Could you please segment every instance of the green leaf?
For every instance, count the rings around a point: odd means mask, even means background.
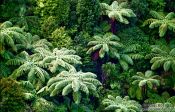
[[[159,36],[162,37],[164,36],[167,31],[168,27],[167,24],[162,24],[159,28]]]
[[[106,53],[110,52],[109,51],[109,48],[107,44],[103,44],[103,48]]]
[[[168,61],[164,63],[164,67],[163,65],[165,71],[168,71],[170,69],[171,65],[171,61]]]
[[[101,57],[102,59],[105,55],[105,52],[102,47],[99,52],[100,59]]]
[[[153,84],[149,81],[147,81],[147,84],[150,89],[154,88],[153,87]]]
[[[148,80],[142,80],[141,82],[140,80],[139,87],[142,87],[146,85],[147,81]]]
[[[160,66],[160,61],[156,61],[152,64],[151,69],[154,70],[160,67],[161,65]]]
[[[120,60],[119,61],[119,62],[124,71],[127,71],[129,67],[128,64],[129,63],[124,62],[126,61]]]
[[[78,104],[79,104],[81,100],[81,93],[79,92],[73,92],[73,99],[77,105]]]
[[[175,48],[173,48],[170,52],[169,54],[172,56],[175,56]]]
[[[133,61],[130,56],[126,55],[122,55],[121,58],[131,65],[133,65]]]

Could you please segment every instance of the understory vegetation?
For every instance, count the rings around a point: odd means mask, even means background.
[[[141,112],[145,111],[150,112],[175,112],[175,0],[1,0],[0,3],[0,112]]]

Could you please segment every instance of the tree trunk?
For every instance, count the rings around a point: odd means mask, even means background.
[[[95,61],[99,59],[99,50],[98,50],[94,52],[93,52],[91,56],[92,60]]]
[[[166,37],[166,41],[169,45],[170,41],[170,36],[168,34]]]
[[[102,71],[102,66],[103,64],[102,59],[99,59],[95,62],[97,62],[96,66],[97,64],[96,69],[97,73],[97,77],[101,82],[103,80]]]
[[[106,82],[106,78],[107,78],[105,73],[103,72],[102,67],[103,64],[106,63],[109,58],[108,55],[105,54],[104,58],[102,60],[99,56],[99,51],[95,51],[94,54],[93,52],[91,56],[93,61],[96,61],[96,66],[97,78],[104,84]]]
[[[114,18],[113,17],[110,21],[111,27],[111,31],[114,35],[116,32],[116,22]]]
[[[144,85],[144,87],[143,85],[141,89],[142,91],[143,99],[147,96],[147,92],[146,88],[147,90],[146,85]]]
[[[167,31],[166,36],[166,41],[169,45],[171,38],[171,36],[169,31]]]

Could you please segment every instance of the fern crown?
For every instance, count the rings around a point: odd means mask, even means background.
[[[104,99],[102,103],[104,103],[102,104],[108,106],[104,108],[106,109],[104,110],[109,111],[113,111],[111,110],[118,112],[131,112],[129,111],[136,112],[142,112],[141,105],[139,105],[136,101],[132,100],[130,100],[128,96],[126,96],[123,98],[122,98],[119,96],[116,97],[116,98],[110,95],[108,95],[108,98]]]
[[[150,14],[151,14],[153,18],[151,18],[147,20],[143,23],[143,27],[144,26],[148,24],[150,24],[149,27],[149,28],[153,29],[151,28],[159,27],[159,36],[162,37],[166,34],[167,30],[170,30],[175,31],[175,13],[173,12],[168,13],[166,16],[162,15],[155,11],[151,11]]]
[[[87,52],[87,54],[90,54],[96,51],[100,52],[99,53],[99,57],[102,58],[106,55],[104,54],[108,54],[109,52],[113,52],[110,50],[114,50],[112,49],[122,47],[122,44],[119,42],[120,40],[117,36],[110,33],[108,33],[104,35],[98,35],[94,36],[94,41],[90,41],[88,44],[88,46],[91,46]]]
[[[67,95],[72,92],[73,94],[74,99],[76,103],[79,103],[81,98],[81,92],[85,92],[88,96],[90,93],[94,95],[97,95],[96,89],[97,91],[97,86],[101,85],[101,83],[96,79],[96,75],[90,72],[86,72],[86,73],[79,71],[80,72],[72,71],[62,71],[62,72],[57,75],[57,76],[50,79],[47,84],[48,90],[50,92],[50,96],[54,96],[58,94],[62,91],[62,95],[64,96]],[[42,88],[40,92],[39,90],[39,93],[44,90]]]
[[[115,19],[120,22],[125,24],[129,24],[129,21],[124,17],[136,17],[136,16],[132,10],[127,8],[125,8],[127,4],[125,3],[127,2],[123,2],[119,4],[117,1],[114,1],[111,5],[105,4],[107,3],[103,3],[99,4],[101,5],[102,13],[102,15],[108,15],[109,18],[114,19]]]

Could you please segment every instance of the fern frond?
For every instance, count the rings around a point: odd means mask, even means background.
[[[125,18],[123,17],[136,17],[136,16],[132,10],[127,8],[126,7],[126,3],[123,2],[119,4],[117,1],[114,1],[109,7],[109,5],[105,3],[101,3],[100,5],[102,10],[102,15],[108,15],[108,17],[112,19],[116,19],[118,21],[122,23],[127,24],[130,22]]]
[[[103,105],[107,106],[105,108],[106,111],[110,110],[111,111],[121,112],[125,111],[123,112],[127,111],[140,112],[142,111],[141,106],[142,105],[139,105],[136,101],[132,100],[130,100],[128,96],[126,96],[123,98],[122,98],[119,96],[118,95],[115,99],[113,96],[109,95],[108,98],[107,98],[102,101]]]
[[[95,53],[93,52],[99,52],[99,57],[102,58],[105,56],[106,53],[108,55],[109,52],[113,52],[111,51],[113,47],[118,48],[122,46],[122,44],[117,41],[121,40],[116,36],[110,33],[106,33],[106,34],[101,36],[99,35],[94,36],[94,40],[96,41],[90,41],[88,44],[88,46],[92,46],[88,49],[87,54]]]
[[[162,15],[155,11],[151,11],[150,14],[154,17],[152,18],[147,20],[143,23],[143,27],[144,26],[148,24],[150,24],[149,27],[152,28],[159,27],[159,36],[162,37],[165,35],[168,29],[174,31],[175,31],[175,25],[174,20],[175,14],[172,12],[169,13],[165,16]]]
[[[54,96],[58,94],[62,91],[62,95],[64,96],[67,95],[72,92],[74,94],[78,92],[79,94],[79,92],[83,92],[87,94],[87,95],[92,92],[94,92],[95,93],[91,93],[93,94],[97,93],[95,92],[98,86],[102,84],[96,79],[95,80],[96,76],[96,75],[90,72],[84,73],[80,71],[81,72],[71,71],[62,71],[62,72],[55,77],[54,77],[49,80],[47,84],[48,90],[50,92],[50,96]],[[76,100],[75,102],[77,102]],[[42,90],[43,92],[43,89]]]

